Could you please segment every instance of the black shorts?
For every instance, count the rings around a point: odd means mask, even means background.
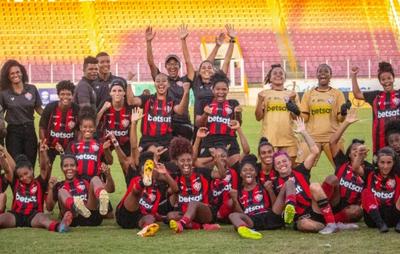
[[[314,212],[312,208],[308,208],[303,214],[299,216],[296,215],[295,217],[295,221],[296,222],[302,219],[310,219],[317,222],[321,223],[325,225],[326,223],[324,218],[322,214],[317,214],[319,213]],[[294,223],[294,227],[297,231],[297,227],[296,223]]]
[[[117,224],[122,227],[122,228],[127,229],[139,228],[139,221],[143,216],[139,210],[135,211],[136,212],[131,212],[126,209],[124,205],[122,205],[118,204],[115,215]]]
[[[31,224],[32,219],[35,217],[38,212],[35,212],[29,215],[26,215],[14,212],[15,211],[9,211],[9,213],[13,214],[15,218],[15,226],[18,227],[32,227]]]
[[[166,215],[170,212],[174,210],[174,207],[173,207],[168,199],[169,198],[162,200],[159,204],[158,210],[158,214],[162,215],[162,216]]]
[[[221,207],[218,207],[213,205],[211,206],[210,207],[212,214],[212,222],[210,223],[217,223],[226,224],[230,224],[229,216],[224,218],[218,218],[218,211],[219,211]]]
[[[282,228],[284,226],[284,222],[282,217],[281,216],[276,214],[271,211],[267,211],[267,212],[249,216],[251,220],[252,220],[254,225],[253,228],[258,231],[259,230],[270,230]]]
[[[332,206],[332,211],[334,214],[338,213],[344,209],[348,206],[350,205],[343,199],[341,199],[338,204],[333,207]]]
[[[194,130],[193,124],[192,126],[190,122],[174,121],[172,122],[173,134],[171,134],[175,137],[180,136],[185,138],[189,140],[193,140]]]
[[[90,210],[91,214],[92,215],[88,218],[86,218],[80,215],[74,218],[70,226],[72,227],[81,226],[98,226],[102,224],[103,218],[101,214],[100,216],[99,210]]]
[[[212,148],[218,146],[222,146],[227,147],[225,146],[231,145],[230,146],[228,150],[228,156],[231,156],[236,154],[240,154],[240,148],[238,143],[236,137],[227,136],[223,135],[216,135],[212,136],[209,136],[206,138],[202,140],[200,147],[199,156],[197,156],[201,158],[204,157],[210,157],[211,155],[208,148]]]
[[[393,227],[397,225],[397,224],[400,220],[400,211],[397,210],[395,206],[381,206],[379,209],[382,218],[388,227]],[[376,227],[375,223],[372,219],[367,212],[364,211],[364,220],[367,226],[370,227]]]

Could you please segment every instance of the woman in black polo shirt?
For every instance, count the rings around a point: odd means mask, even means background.
[[[0,97],[0,105],[2,106],[5,113],[5,119],[8,125],[7,127],[6,144],[7,150],[14,159],[19,154],[25,154],[34,166],[37,155],[37,144],[38,142],[34,126],[34,110],[39,114],[41,114],[43,110],[41,106],[42,102],[38,90],[34,85],[28,84],[28,76],[25,67],[15,60],[8,60],[3,66],[0,73],[0,86],[1,90]]]

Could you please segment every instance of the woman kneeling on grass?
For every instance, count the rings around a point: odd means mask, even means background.
[[[159,229],[159,225],[154,222],[161,219],[158,210],[160,203],[162,194],[160,190],[160,183],[164,182],[168,184],[170,193],[178,193],[178,187],[176,183],[170,175],[163,164],[157,163],[154,160],[154,154],[150,152],[144,152],[140,155],[139,162],[139,167],[141,170],[141,176],[136,177],[131,180],[128,189],[120,203],[118,204],[116,212],[116,218],[118,225],[125,229],[138,228],[142,229],[136,234],[143,237],[154,236]]]
[[[57,178],[51,177],[49,182],[48,193],[46,200],[46,206],[47,210],[52,211],[57,201],[62,215],[69,211],[75,215],[73,220],[71,226],[97,226],[101,224],[103,219],[101,215],[106,215],[108,210],[109,200],[108,192],[113,192],[115,188],[113,181],[108,181],[105,185],[98,176],[94,176],[89,182],[85,180],[77,175],[77,161],[74,155],[70,154],[64,154],[61,158],[61,168],[65,177],[65,181],[57,182]]]
[[[362,193],[362,206],[364,210],[364,220],[368,227],[377,227],[382,234],[389,231],[388,227],[395,227],[395,231],[400,233],[400,178],[395,173],[395,165],[397,165],[398,158],[395,151],[391,148],[385,147],[378,151],[377,156],[377,170],[370,172],[369,173],[366,179],[366,186]],[[367,153],[367,149],[364,145],[362,148],[363,152]],[[360,171],[363,169],[358,166]]]
[[[335,174],[327,176],[322,185],[322,187],[332,207],[336,222],[341,222],[345,223],[352,222],[356,222],[361,219],[363,214],[361,206],[361,194],[364,188],[365,182],[365,177],[367,173],[373,170],[373,166],[365,160],[367,154],[359,152],[358,148],[364,144],[364,140],[353,139],[345,154],[341,150],[342,145],[340,140],[345,130],[352,124],[359,120],[358,119],[355,110],[351,109],[347,115],[344,122],[339,127],[337,131],[330,137],[330,148],[335,166]],[[355,167],[356,164],[362,166],[360,167]],[[362,167],[362,171],[358,169]]]
[[[43,198],[46,188],[51,168],[49,163],[44,163],[41,159],[40,166],[40,175],[34,179],[34,172],[32,164],[25,155],[20,155],[16,157],[15,165],[15,169],[9,166],[8,161],[5,161],[5,156],[0,156],[3,165],[8,165],[5,168],[7,176],[10,180],[14,197],[11,210],[8,212],[0,214],[0,228],[28,227],[39,228],[45,228],[50,231],[67,232],[72,221],[72,212],[65,212],[61,222],[53,220],[51,220],[49,216],[43,213]],[[40,145],[40,159],[47,156],[47,147],[45,144],[46,141],[42,141]]]
[[[229,219],[234,226],[240,236],[251,239],[262,239],[262,234],[251,229],[260,230],[272,230],[284,227],[284,222],[289,223],[293,221],[295,206],[294,208],[295,194],[295,187],[293,181],[287,181],[272,205],[271,199],[266,190],[271,187],[266,184],[262,185],[258,183],[257,174],[257,159],[254,155],[250,155],[243,158],[240,168],[240,175],[243,180],[242,185],[238,192],[234,190],[230,191],[233,202],[233,207],[236,212],[229,215]],[[281,215],[284,210],[284,220]]]

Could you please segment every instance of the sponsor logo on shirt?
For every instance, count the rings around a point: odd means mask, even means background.
[[[151,122],[168,123],[172,122],[171,121],[171,116],[151,116],[149,113],[148,116],[148,121]]]
[[[265,208],[263,204],[259,204],[261,205],[257,205],[251,206],[246,208],[244,212],[245,214],[249,214],[260,210],[265,210]]]
[[[18,193],[16,193],[16,200],[21,202],[24,203],[36,203],[37,201],[37,200],[36,196],[22,196]]]
[[[32,101],[33,95],[30,93],[28,92],[24,95],[26,99],[30,101],[31,99]]]
[[[66,139],[70,139],[74,138],[74,133],[59,132],[53,131],[55,130],[50,130],[50,137],[57,138]]]
[[[372,189],[372,191],[377,198],[385,200],[389,200],[393,198],[395,193],[394,191],[390,192],[388,192],[378,191],[374,189]]]
[[[400,116],[400,109],[395,109],[391,110],[386,110],[378,111],[377,113],[377,117],[378,119],[383,118],[395,117]]]
[[[203,200],[203,196],[204,195],[200,194],[196,196],[190,196],[186,197],[179,195],[178,198],[178,202],[181,203],[188,203],[194,201],[201,202]]]
[[[208,116],[208,120],[207,118],[208,123],[214,123],[212,122],[221,123],[228,125],[230,124],[230,120],[232,119],[228,118],[227,118],[219,116]]]
[[[357,185],[342,178],[341,177],[339,184],[339,185],[344,187],[350,190],[354,191],[358,193],[361,193],[363,189],[363,187]]]
[[[90,160],[97,161],[97,155],[90,154],[86,154],[87,153],[83,154],[80,154],[76,155],[76,159],[79,160]]]

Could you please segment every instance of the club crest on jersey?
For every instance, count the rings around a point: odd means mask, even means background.
[[[75,121],[71,121],[68,123],[68,127],[71,129],[73,129],[74,128],[76,124]]]
[[[232,113],[232,110],[230,106],[228,105],[226,106],[225,106],[224,110],[228,115]]]
[[[81,191],[83,191],[85,189],[85,185],[81,184],[79,184],[78,186],[77,184],[77,189]]]
[[[396,97],[393,99],[393,102],[396,106],[400,104],[400,99]]]
[[[262,194],[258,194],[255,196],[255,200],[258,202],[260,202],[263,198]]]
[[[224,180],[228,182],[231,180],[231,175],[226,175],[225,179]]]
[[[156,196],[155,195],[151,193],[151,194],[148,195],[149,200],[151,200],[151,202],[154,202],[156,198]]]
[[[183,82],[181,81],[177,81],[176,83],[179,87],[183,87]]]
[[[166,108],[166,110],[168,113],[171,112],[172,108],[171,105],[167,105]]]
[[[27,100],[32,100],[33,96],[31,93],[28,92],[24,95]]]
[[[93,144],[92,147],[92,148],[96,153],[99,149],[99,146],[97,144]]]
[[[124,120],[123,119],[121,123],[124,128],[128,127],[129,125],[129,120],[125,119]]]
[[[328,104],[333,104],[334,100],[333,98],[328,98],[327,101]]]
[[[193,188],[197,191],[199,191],[201,188],[201,183],[196,182],[193,186]]]
[[[34,186],[31,190],[32,194],[35,194],[37,191],[37,186]]]
[[[393,189],[395,187],[396,183],[394,179],[390,179],[390,181],[389,179],[387,183],[388,187],[389,187]]]
[[[10,98],[12,102],[13,101],[16,99],[13,97]]]

